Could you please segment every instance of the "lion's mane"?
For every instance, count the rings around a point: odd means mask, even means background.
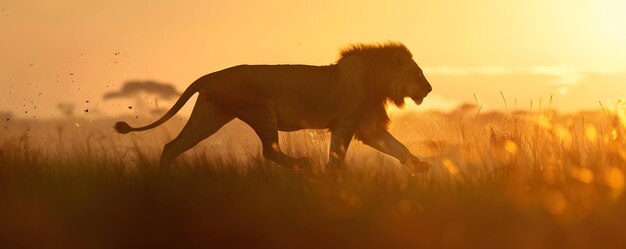
[[[366,134],[377,131],[381,129],[387,129],[390,122],[390,119],[386,111],[386,107],[388,103],[393,103],[397,105],[403,104],[392,101],[391,96],[401,95],[400,90],[395,82],[391,82],[398,69],[394,65],[394,59],[398,57],[403,57],[411,59],[412,55],[406,46],[398,42],[385,42],[387,43],[367,44],[353,44],[340,50],[339,59],[334,63],[340,67],[341,76],[339,82],[340,86],[330,95],[343,95],[344,101],[359,100],[364,99],[362,111],[355,138],[360,139]],[[361,94],[363,96],[354,96]]]

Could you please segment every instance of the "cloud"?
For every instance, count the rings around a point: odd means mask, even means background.
[[[491,67],[455,67],[424,68],[425,73],[433,87],[433,94],[438,96],[439,100],[446,100],[442,103],[435,97],[431,103],[437,107],[449,107],[451,103],[475,103],[474,94],[478,99],[478,103],[488,109],[505,109],[503,94],[509,110],[518,109],[537,109],[541,103],[543,108],[550,106],[565,111],[574,111],[582,109],[591,109],[599,107],[598,101],[607,102],[626,97],[626,72],[594,72],[590,70],[579,70],[572,67],[538,67],[512,68],[503,68],[495,70]],[[430,96],[425,99],[425,105],[429,100]]]
[[[476,74],[493,75],[497,75],[508,74],[513,73],[513,69],[511,68],[496,66],[471,67],[453,67],[443,66],[441,67],[424,67],[423,69],[428,73],[436,74],[455,75],[465,75]]]
[[[537,66],[521,68],[494,66],[468,67],[456,67],[443,66],[439,67],[425,67],[424,69],[427,74],[445,75],[452,76],[485,75],[485,76],[492,75],[529,74],[527,75],[549,76],[553,78],[549,83],[559,86],[573,86],[583,81],[586,74],[591,72],[587,70],[580,70],[573,67],[561,66]],[[612,74],[616,72],[599,72],[597,73]]]
[[[107,100],[108,99],[133,97],[137,97],[139,93],[145,93],[157,95],[161,98],[166,99],[171,99],[176,97],[180,95],[180,94],[173,85],[169,84],[161,83],[153,81],[127,81],[122,87],[119,91],[115,91],[104,94],[103,99]]]
[[[554,76],[555,78],[551,83],[562,86],[567,85],[575,85],[581,82],[585,79],[585,72],[582,72],[573,68],[567,67],[555,67],[538,66],[532,67],[528,70],[529,73],[536,74]]]

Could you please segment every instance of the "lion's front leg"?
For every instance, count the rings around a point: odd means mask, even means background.
[[[339,126],[331,129],[331,139],[329,151],[329,160],[326,166],[327,169],[336,169],[341,168],[344,163],[347,150],[350,143],[354,135],[355,129],[351,126]]]
[[[395,158],[399,160],[403,164],[411,167],[418,171],[423,172],[429,170],[430,166],[428,163],[423,162],[418,158],[412,154],[409,150],[386,130],[379,131],[366,134],[363,138],[363,142],[369,146]]]

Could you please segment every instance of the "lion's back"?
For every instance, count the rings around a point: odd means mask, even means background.
[[[278,122],[293,129],[300,128],[327,128],[328,121],[331,115],[333,104],[337,101],[333,101],[330,93],[336,84],[337,76],[335,66],[287,65],[239,65],[214,73],[213,78],[204,90],[208,94],[210,99],[236,115],[245,115],[250,112],[254,112],[259,116],[267,116],[272,114],[258,113],[265,111],[274,111],[278,117]]]

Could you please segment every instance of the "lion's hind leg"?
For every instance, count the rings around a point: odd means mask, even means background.
[[[160,159],[159,169],[161,173],[165,173],[169,171],[170,166],[177,157],[184,152],[190,149],[219,130],[224,125],[234,119],[234,116],[225,112],[209,101],[201,94],[200,94],[187,123],[178,136],[173,140],[164,146]]]
[[[279,165],[291,168],[301,166],[310,166],[310,161],[307,157],[301,158],[295,158],[287,155],[280,150],[279,142],[277,120],[275,112],[271,111],[259,111],[254,114],[250,114],[239,117],[246,123],[251,126],[261,141],[263,154],[264,158],[268,159]]]
[[[261,140],[262,144],[263,156],[268,159],[282,166],[288,167],[292,168],[300,166],[310,166],[310,161],[307,157],[301,158],[296,158],[286,155],[280,148],[278,141],[278,131],[273,129],[268,129],[257,127],[253,128]]]

